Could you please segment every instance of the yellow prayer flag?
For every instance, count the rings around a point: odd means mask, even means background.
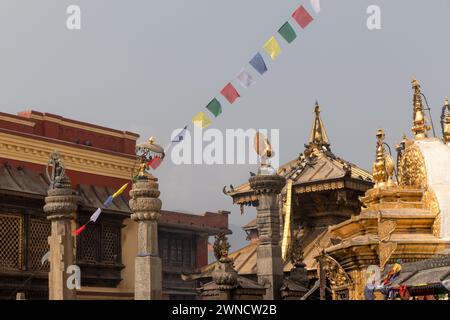
[[[124,185],[113,194],[112,197],[114,198],[122,194],[125,189],[127,188],[128,184],[127,182],[125,185]]]
[[[197,126],[201,128],[205,128],[212,124],[212,122],[208,116],[203,112],[202,111],[200,112],[192,118],[192,122]]]
[[[266,51],[270,56],[272,60],[275,60],[277,56],[281,53],[281,49],[276,39],[272,36],[264,45],[264,48]]]

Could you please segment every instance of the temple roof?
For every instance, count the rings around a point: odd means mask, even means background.
[[[320,108],[317,104],[315,107],[315,116],[309,142],[305,146],[304,152],[297,158],[279,167],[277,173],[282,176],[293,181],[293,189],[295,193],[300,193],[332,189],[348,188],[365,191],[373,185],[371,173],[337,156],[331,151],[329,141],[322,121],[320,115]],[[234,203],[243,204],[249,204],[256,201],[255,197],[249,183],[247,182],[227,191],[224,189],[225,193],[233,198]]]

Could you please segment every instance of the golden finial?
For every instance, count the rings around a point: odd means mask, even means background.
[[[394,170],[394,163],[390,155],[386,154],[384,144],[385,134],[382,129],[378,129],[376,136],[377,138],[376,159],[373,165],[373,176],[375,183],[374,188],[389,187],[395,185],[392,179],[393,174]]]
[[[420,84],[414,76],[412,82],[412,88],[414,89],[413,98],[413,123],[412,130],[414,134],[414,139],[420,139],[427,138],[427,132],[431,127],[426,124],[426,120],[422,103],[421,91],[420,90]]]
[[[329,150],[329,141],[322,121],[320,115],[321,110],[318,101],[316,100],[314,109],[315,117],[313,125],[310,136],[309,143],[306,147],[308,151],[308,154],[315,150],[314,154],[320,151]]]
[[[443,109],[442,107],[441,122],[441,123],[443,139],[444,143],[446,144],[450,143],[450,109],[449,104],[448,97],[445,97]]]
[[[316,100],[315,103],[315,109],[314,111],[316,115],[319,115],[320,113],[320,107],[318,103],[318,100]]]

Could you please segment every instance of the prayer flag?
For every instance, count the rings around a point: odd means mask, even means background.
[[[319,13],[320,11],[320,0],[310,0],[311,5],[316,13]]]
[[[236,77],[236,78],[242,87],[247,88],[251,86],[255,81],[251,75],[245,69],[241,69],[241,70]]]
[[[206,107],[215,117],[219,116],[222,112],[222,110],[220,102],[215,98],[211,100]]]
[[[177,142],[181,142],[184,138],[185,133],[187,129],[187,125],[180,131],[181,132],[177,134],[171,142],[175,143]]]
[[[250,60],[249,64],[254,68],[262,75],[268,70],[263,58],[261,54],[259,52]]]
[[[206,114],[202,111],[200,112],[192,118],[192,122],[197,126],[201,128],[205,128],[209,126],[212,122]]]
[[[279,34],[289,43],[296,39],[297,36],[294,30],[290,24],[288,23],[290,22],[287,22],[283,24],[278,31]]]
[[[90,218],[90,221],[95,222],[96,222],[96,221],[101,213],[102,210],[99,207]]]
[[[109,207],[112,203],[113,201],[113,197],[110,195],[105,201],[103,204],[104,209],[105,208]]]
[[[87,225],[86,224],[82,226],[78,229],[73,232],[75,236],[76,234],[77,236],[81,234],[81,232],[85,230]]]
[[[163,160],[163,158],[159,157],[155,157],[148,163],[150,167],[154,170],[156,170],[162,162]]]
[[[266,51],[270,56],[272,60],[275,60],[277,56],[281,53],[281,49],[276,39],[272,36],[264,45],[264,48]]]
[[[127,188],[128,184],[127,182],[125,185],[124,185],[111,196],[114,198],[115,198],[123,193],[123,191]]]
[[[221,94],[228,100],[230,104],[234,103],[235,100],[240,97],[239,93],[237,91],[234,86],[230,83],[229,83],[221,90]]]
[[[313,17],[309,14],[303,6],[301,6],[297,8],[292,15],[292,16],[297,23],[304,29],[305,27],[309,25],[309,23],[313,21]]]

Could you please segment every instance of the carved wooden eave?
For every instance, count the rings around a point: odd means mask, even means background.
[[[284,165],[278,170],[278,174],[293,181],[293,192],[298,195],[308,193],[332,190],[349,189],[364,192],[371,188],[373,184],[371,175],[366,171],[342,159],[336,157],[330,152],[324,152],[320,156],[302,164],[299,159],[292,161]],[[246,206],[253,206],[257,205],[257,199],[248,182],[229,190],[224,187],[223,192],[227,195],[232,197],[234,204]],[[283,190],[282,194],[287,191]]]

